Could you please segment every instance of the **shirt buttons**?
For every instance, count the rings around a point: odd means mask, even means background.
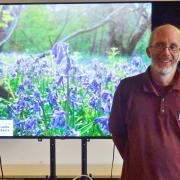
[[[161,113],[164,113],[165,111],[165,98],[162,98],[161,100],[161,104],[160,107],[161,105],[160,109]]]

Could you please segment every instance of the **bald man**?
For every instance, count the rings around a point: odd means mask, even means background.
[[[121,180],[180,180],[180,70],[178,66],[180,59],[180,32],[178,28],[169,24],[166,24],[158,27],[152,32],[146,52],[151,60],[151,64],[145,72],[136,76],[127,78],[121,81],[115,93],[111,112],[109,122],[109,126],[113,140],[123,160],[123,166]]]

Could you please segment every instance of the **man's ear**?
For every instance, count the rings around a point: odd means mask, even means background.
[[[151,54],[150,49],[148,46],[146,49],[146,52],[149,58],[150,57],[151,59]]]

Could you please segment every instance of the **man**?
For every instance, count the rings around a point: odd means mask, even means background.
[[[123,159],[123,166],[121,180],[180,180],[180,70],[177,63],[180,61],[180,30],[169,24],[168,24],[157,27],[152,33],[147,50],[147,54],[151,59],[151,64],[145,73],[122,80],[115,93],[113,104],[110,116],[109,125],[113,140]]]

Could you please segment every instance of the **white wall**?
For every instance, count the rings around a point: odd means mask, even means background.
[[[0,139],[0,153],[2,160],[3,164],[49,164],[50,160],[50,153],[49,140],[43,140],[39,143],[37,139]],[[74,140],[66,139],[68,140],[64,140],[56,139],[56,164],[81,164],[81,140],[76,139]],[[94,139],[87,143],[88,159],[88,164],[111,164],[112,160],[113,150],[113,144],[111,139],[107,140]],[[115,164],[122,164],[122,160],[116,148],[115,155]]]

